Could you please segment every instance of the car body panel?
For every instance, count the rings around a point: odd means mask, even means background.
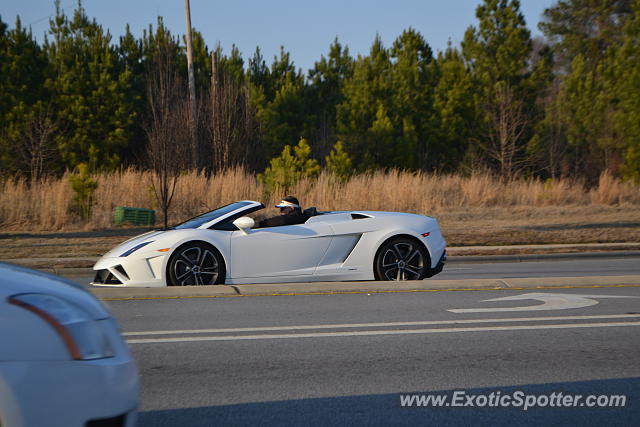
[[[329,246],[333,237],[333,232],[330,226],[322,222],[312,222],[314,223],[262,228],[250,231],[246,234],[241,231],[233,231],[231,237],[231,260],[228,274],[230,279],[241,280],[248,278],[253,278],[279,276],[305,276],[313,274]]]
[[[226,268],[225,284],[309,281],[371,280],[375,277],[373,267],[376,252],[384,242],[395,236],[409,236],[424,245],[429,254],[431,268],[435,271],[444,258],[446,243],[435,218],[416,214],[372,211],[348,211],[324,212],[310,218],[303,224],[246,230],[246,234],[236,228],[214,229],[229,224],[232,219],[264,207],[260,202],[242,201],[242,205],[220,217],[192,229],[179,229],[152,232],[132,239],[113,249],[96,263],[94,270],[110,271],[121,283],[112,286],[166,286],[166,272],[172,254],[182,245],[194,242],[205,242],[216,248],[224,260]],[[150,241],[150,243],[125,257],[118,256],[138,245]],[[126,272],[126,277],[120,272],[118,265]],[[103,287],[105,283],[92,283]]]

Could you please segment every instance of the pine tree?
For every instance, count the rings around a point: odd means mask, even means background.
[[[378,132],[370,130],[375,122],[382,120],[391,102],[391,70],[392,66],[389,55],[389,51],[384,47],[380,36],[376,36],[373,43],[368,56],[359,56],[355,62],[353,73],[344,83],[343,91],[344,101],[337,106],[336,120],[337,124],[337,136],[344,142],[346,150],[352,155],[355,168],[359,170],[364,170],[388,165],[391,156],[383,142],[377,139]]]
[[[470,65],[475,77],[481,82],[485,90],[484,97],[489,97],[496,83],[503,81],[518,92],[522,92],[522,83],[528,77],[527,64],[532,47],[530,33],[526,26],[524,17],[520,11],[520,2],[516,0],[485,0],[476,10],[476,16],[479,21],[478,28],[470,27],[466,31],[462,45],[462,52],[465,59]]]
[[[264,100],[261,99],[256,101],[266,102],[266,95],[265,92],[266,88],[271,86],[270,82],[271,76],[270,71],[262,54],[258,46],[253,55],[248,61],[248,66],[246,72],[247,79],[253,87],[261,91],[261,98],[265,98]]]
[[[125,26],[125,34],[121,36],[117,48],[119,74],[130,72],[131,78],[125,97],[128,103],[130,103],[132,111],[136,112],[136,116],[137,120],[132,124],[130,133],[129,142],[125,148],[121,151],[122,155],[121,159],[123,166],[135,164],[139,159],[144,158],[145,152],[145,145],[146,135],[140,119],[146,118],[146,88],[147,84],[145,76],[149,65],[143,50],[143,41],[137,38],[132,34],[128,25]]]
[[[467,150],[469,142],[477,131],[475,127],[478,120],[478,114],[475,96],[477,90],[460,54],[457,50],[449,46],[445,52],[438,55],[437,66],[439,75],[438,82],[434,90],[434,107],[437,123],[435,134],[439,157],[436,161],[439,169],[445,171],[453,171],[457,169],[462,161]]]
[[[155,29],[151,24],[143,33],[142,42],[142,51],[143,59],[146,64],[154,64],[158,55],[166,56],[167,55],[171,58],[171,62],[175,65],[177,70],[179,70],[181,78],[186,81],[187,77],[187,69],[186,48],[180,45],[178,37],[172,34],[168,28],[164,25],[164,21],[162,17],[158,17]],[[149,69],[144,72],[148,73]]]
[[[8,122],[6,116],[12,106],[12,102],[9,93],[9,57],[9,40],[7,34],[7,30],[8,26],[2,20],[0,15],[0,172],[0,177],[15,170],[15,164],[10,154],[11,150],[11,144],[9,140],[7,126]]]
[[[595,2],[588,0],[564,0],[545,10],[545,20],[539,26],[553,42],[557,59],[560,63],[560,88],[553,112],[559,114],[559,118],[549,117],[546,122],[560,123],[568,144],[567,160],[574,174],[586,176],[589,183],[595,183],[603,170],[607,169],[617,174],[625,161],[625,153],[633,153],[626,148],[630,140],[626,137],[628,129],[633,128],[633,120],[624,126],[624,117],[631,106],[621,101],[634,87],[626,85],[633,80],[633,73],[638,64],[633,64],[633,51],[621,53],[623,41],[637,39],[638,33],[628,38],[622,28],[631,28],[633,0],[606,0]]]
[[[336,111],[337,105],[344,101],[343,88],[345,80],[352,76],[354,60],[349,54],[348,46],[343,47],[336,38],[330,46],[328,56],[322,55],[320,61],[315,62],[314,68],[309,71],[309,96],[310,112],[316,119],[315,127],[316,131],[314,148],[317,155],[321,157],[327,154],[336,138]]]
[[[0,123],[0,129],[4,127],[5,122],[4,117],[10,109],[12,105],[12,101],[10,95],[11,88],[10,81],[11,75],[9,74],[11,61],[9,52],[10,46],[9,38],[7,33],[8,25],[2,21],[1,16],[0,17],[0,119],[3,119]]]
[[[567,140],[566,124],[563,118],[563,111],[559,96],[559,81],[556,80],[548,92],[539,98],[542,116],[534,125],[535,134],[527,146],[527,154],[531,159],[532,163],[536,165],[537,170],[540,175],[547,178],[556,179],[568,174],[569,170],[569,162],[568,162],[570,147]]]
[[[353,75],[344,82],[344,100],[337,108],[338,135],[344,142],[348,152],[353,155],[354,163],[359,170],[375,168],[435,169],[443,159],[435,136],[437,123],[436,116],[433,106],[434,89],[437,82],[437,67],[433,59],[431,49],[419,33],[411,28],[402,33],[395,41],[391,49],[385,49],[380,38],[376,37],[368,57],[359,57],[355,64]]]
[[[485,0],[475,11],[479,22],[478,28],[471,27],[466,31],[462,45],[462,53],[471,70],[474,80],[474,84],[478,89],[476,101],[479,109],[485,113],[480,122],[475,142],[470,148],[470,152],[481,156],[486,166],[495,168],[507,179],[519,173],[527,166],[526,151],[527,144],[533,135],[533,123],[537,115],[535,111],[536,89],[543,90],[536,86],[541,83],[539,70],[534,77],[533,70],[538,69],[537,64],[531,65],[532,42],[518,0]]]
[[[433,58],[431,49],[424,39],[416,30],[410,28],[402,33],[394,42],[390,52],[393,63],[391,74],[392,93],[389,111],[392,115],[395,137],[392,142],[392,162],[390,166],[394,166],[413,170],[420,169],[432,170],[438,167],[438,163],[442,158],[435,136],[435,127],[436,123],[433,105],[434,88],[437,81],[437,70]]]
[[[304,84],[304,77],[300,71],[296,69],[294,64],[290,57],[290,53],[286,51],[283,46],[281,46],[279,56],[275,56],[270,71],[270,88],[268,85],[266,92],[269,100],[275,99],[278,91],[286,85],[291,83],[300,84]]]
[[[280,57],[275,57],[270,72],[266,73],[261,69],[262,76],[253,75],[253,66],[249,75],[250,80],[260,81],[264,86],[254,87],[250,92],[257,110],[257,117],[260,123],[262,144],[267,159],[278,154],[285,145],[293,145],[301,137],[307,137],[311,132],[313,118],[309,114],[305,95],[307,91],[303,77],[290,60],[289,53],[281,49]]]
[[[223,55],[221,50],[218,46],[218,56],[220,59],[220,67],[226,74],[230,75],[233,80],[240,84],[244,83],[244,61],[240,52],[236,45],[232,45],[232,47],[230,55]]]
[[[631,0],[563,0],[554,3],[552,7],[545,9],[544,14],[544,19],[538,26],[553,43],[556,54],[556,59],[566,70],[577,55],[582,55],[589,71],[592,71],[605,56],[609,47],[621,44],[622,30],[627,20],[631,15]]]
[[[638,95],[640,91],[640,0],[633,0],[632,9],[633,14],[625,26],[621,46],[613,52],[613,72],[609,75],[611,86],[615,88],[615,99],[620,101],[614,118],[616,129],[621,140],[619,144],[623,151],[623,163],[621,170],[624,177],[640,183],[640,99]]]
[[[43,110],[47,109],[47,92],[43,87],[48,64],[45,56],[30,31],[24,28],[18,16],[14,28],[6,32],[6,25],[0,21],[0,167],[5,172],[27,171],[30,177],[37,179],[44,170],[44,163],[39,168],[37,175],[33,177],[32,160],[41,163],[45,152],[31,149],[28,136],[39,123],[35,123]],[[48,136],[46,141],[39,141],[48,146]],[[42,146],[43,151],[50,148]],[[46,127],[51,127],[50,121]]]
[[[52,93],[60,127],[66,132],[57,136],[56,140],[59,153],[66,167],[73,168],[81,163],[86,163],[91,171],[99,169],[112,169],[120,165],[120,152],[127,145],[136,114],[126,96],[130,88],[132,76],[130,71],[119,72],[116,48],[110,44],[111,36],[94,20],[90,21],[79,2],[72,19],[68,19],[62,12],[58,1],[56,16],[50,21],[52,41],[46,40],[45,45],[52,67],[52,72],[45,85]]]
[[[558,98],[562,121],[564,125],[567,139],[570,149],[570,157],[573,175],[587,175],[591,181],[595,180],[604,168],[604,157],[600,151],[598,142],[599,134],[596,128],[602,119],[602,104],[597,101],[601,88],[601,82],[594,71],[590,71],[583,55],[577,55],[571,63],[571,73],[564,77]]]

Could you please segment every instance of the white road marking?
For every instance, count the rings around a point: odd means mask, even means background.
[[[239,328],[199,329],[189,330],[170,330],[127,332],[122,333],[123,336],[177,335],[192,334],[219,333],[254,332],[275,331],[302,330],[335,329],[358,328],[387,327],[434,325],[448,325],[463,324],[486,323],[508,323],[515,322],[548,321],[585,320],[608,319],[619,319],[640,318],[640,314],[620,314],[618,315],[600,315],[566,316],[540,317],[508,318],[480,319],[467,319],[447,320],[400,322],[376,323],[338,324],[304,325],[280,326]]]
[[[616,327],[631,326],[640,326],[640,322],[612,322],[608,323],[588,323],[566,324],[536,325],[512,326],[498,326],[454,328],[416,329],[394,330],[355,331],[351,332],[325,332],[298,334],[278,334],[222,336],[203,336],[187,337],[132,339],[126,341],[130,344],[166,343],[185,342],[220,341],[253,340],[276,339],[311,338],[362,336],[389,335],[424,334],[447,333],[501,331],[528,330],[563,329],[586,328]]]
[[[449,309],[448,311],[456,313],[476,313],[499,312],[533,311],[544,310],[558,310],[580,308],[596,305],[599,302],[592,298],[638,298],[633,296],[586,295],[576,294],[544,293],[529,293],[507,297],[497,298],[484,300],[483,302],[523,300],[527,300],[531,299],[544,302],[543,304],[532,306],[504,307],[484,308],[456,309]]]

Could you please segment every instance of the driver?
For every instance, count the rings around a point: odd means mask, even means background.
[[[275,207],[280,209],[279,215],[259,221],[257,228],[272,227],[278,226],[300,224],[304,223],[307,219],[303,214],[297,198],[292,196],[285,196]]]

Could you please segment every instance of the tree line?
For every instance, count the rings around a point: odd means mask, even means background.
[[[450,173],[488,170],[505,179],[534,176],[544,178],[577,177],[593,183],[604,170],[627,179],[640,180],[640,0],[561,0],[546,10],[539,26],[545,37],[532,38],[517,0],[483,0],[476,8],[477,22],[466,30],[461,44],[436,53],[418,31],[409,27],[388,47],[376,35],[368,54],[353,57],[337,37],[308,73],[297,68],[285,48],[268,63],[258,47],[246,61],[236,46],[226,53],[218,46],[210,49],[197,29],[192,30],[197,104],[196,112],[189,113],[185,40],[169,31],[160,18],[137,39],[128,28],[117,41],[96,20],[88,17],[80,2],[71,16],[65,15],[58,2],[43,43],[39,43],[18,16],[12,28],[0,19],[0,169],[2,177],[20,175],[35,179],[71,170],[106,171],[129,166],[165,171],[170,188],[172,173],[191,167],[213,172],[238,165],[264,174],[264,180],[276,179],[286,165],[298,164],[299,173],[310,175],[324,165],[342,176],[361,171],[392,168]]]

